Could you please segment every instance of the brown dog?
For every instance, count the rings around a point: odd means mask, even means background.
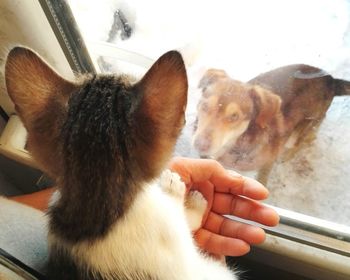
[[[202,90],[202,97],[198,105],[197,119],[193,141],[194,146],[202,157],[210,157],[218,160],[227,167],[235,168],[242,171],[249,170],[261,170],[258,178],[266,183],[267,175],[273,163],[286,146],[295,147],[313,131],[317,128],[324,117],[335,95],[348,95],[350,91],[350,82],[336,79],[322,70],[308,65],[290,65],[264,73],[245,83],[231,79],[223,70],[210,69],[205,74],[198,85]]]

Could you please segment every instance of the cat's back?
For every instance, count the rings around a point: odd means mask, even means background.
[[[63,240],[51,233],[50,237],[51,248],[58,253],[51,256],[54,261],[52,271],[57,279],[59,272],[55,267],[55,263],[60,265],[59,271],[69,271],[69,274],[76,275],[82,271],[89,278],[64,278],[68,279],[174,279],[197,279],[190,276],[197,266],[198,258],[186,221],[183,210],[173,198],[162,191],[157,184],[149,184],[143,191],[139,193],[132,205],[124,217],[115,222],[107,234],[103,237],[93,241],[87,240],[73,244]],[[74,268],[80,264],[85,264],[77,270]]]

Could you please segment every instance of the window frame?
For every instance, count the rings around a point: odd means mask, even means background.
[[[294,252],[294,256],[300,260],[308,256],[301,251],[295,252],[296,248],[293,243],[306,248],[323,251],[325,256],[332,254],[337,254],[341,259],[350,257],[350,226],[338,224],[292,211],[268,205],[276,210],[281,217],[280,226],[272,228],[259,225],[260,227],[264,228],[267,234],[267,241],[262,245],[255,246],[258,249],[287,255],[291,252]],[[58,4],[56,1],[48,0],[39,0],[42,7],[73,70],[80,73],[98,73],[96,62],[94,63],[84,42],[68,3],[63,1]],[[273,240],[281,240],[286,243],[289,249],[282,252],[276,252],[276,242]],[[344,261],[337,262],[342,268],[344,275],[350,276],[350,269],[346,266]],[[139,56],[135,59],[145,66],[149,65],[152,61]],[[120,59],[128,55],[120,51],[110,55]],[[231,216],[227,216],[231,219],[250,224],[256,224]],[[109,43],[105,43],[100,47],[108,49],[113,46]],[[326,265],[322,268],[332,270],[332,262],[329,266]]]

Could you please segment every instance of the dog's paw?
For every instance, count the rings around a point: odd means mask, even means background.
[[[196,230],[201,226],[203,218],[204,215],[208,204],[207,201],[201,193],[197,191],[191,191],[186,198],[185,204],[186,210],[186,217],[191,230]]]
[[[185,185],[181,180],[180,176],[178,174],[174,173],[169,170],[165,170],[162,174],[160,178],[160,185],[163,190],[169,194],[175,197],[179,197],[179,198],[183,199],[185,194],[186,189]]]

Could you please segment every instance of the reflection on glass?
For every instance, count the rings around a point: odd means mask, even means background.
[[[82,0],[70,0],[69,2],[90,50],[94,54],[94,43],[101,41],[108,42],[119,48],[155,59],[164,52],[174,48],[181,51],[187,65],[189,80],[189,101],[187,111],[187,123],[177,147],[176,154],[217,159],[225,166],[256,177],[267,185],[270,191],[269,204],[331,221],[350,225],[350,188],[350,175],[348,170],[350,166],[350,85],[350,2],[345,0],[314,1],[261,1],[257,0],[239,1],[220,0],[216,1],[160,1],[153,0],[107,1],[98,4]],[[102,53],[95,54],[102,70],[108,72],[123,71],[132,72],[130,65],[123,67],[123,59],[109,58]],[[136,61],[135,74],[140,76],[139,65]]]

